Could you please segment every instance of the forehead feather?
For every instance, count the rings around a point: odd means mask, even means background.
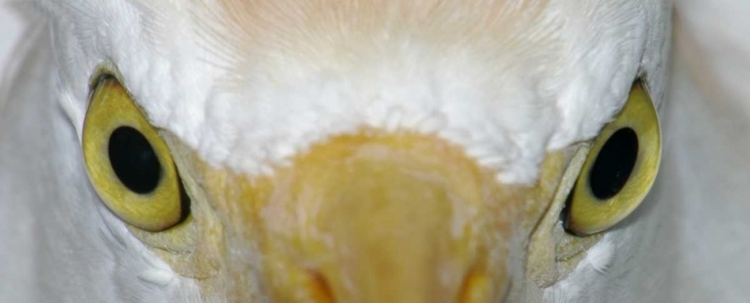
[[[545,152],[593,136],[624,102],[632,80],[640,71],[647,71],[657,100],[661,96],[663,44],[667,30],[666,5],[660,1],[568,1],[432,0],[408,1],[390,0],[260,0],[252,1],[233,0],[173,1],[114,0],[105,4],[89,0],[67,0],[68,13],[58,13],[58,22],[77,28],[62,49],[70,65],[63,68],[73,100],[80,100],[79,116],[85,111],[85,89],[79,85],[102,60],[111,60],[120,70],[123,80],[154,123],[175,133],[212,164],[227,166],[250,175],[272,173],[274,165],[284,165],[293,156],[332,135],[356,131],[362,126],[396,130],[400,129],[435,134],[465,148],[481,164],[497,170],[501,182],[532,183]]]

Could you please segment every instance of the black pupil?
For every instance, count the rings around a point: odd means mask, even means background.
[[[602,200],[608,199],[614,196],[621,191],[631,174],[635,164],[639,147],[637,135],[631,128],[622,128],[614,133],[603,146],[595,161],[590,174],[590,180],[591,189],[595,197]]]
[[[137,130],[131,127],[123,126],[116,129],[111,135],[109,141],[108,150],[110,162],[116,175],[127,188],[137,193],[142,194],[150,193],[155,190],[158,184],[161,172],[161,166],[153,148],[146,138]]]

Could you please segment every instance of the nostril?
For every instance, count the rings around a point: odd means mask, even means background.
[[[323,276],[320,272],[314,271],[310,271],[310,279],[308,287],[313,302],[318,303],[335,303],[333,293],[329,283],[325,276]]]
[[[489,302],[491,294],[490,287],[490,279],[483,273],[476,271],[471,271],[464,280],[458,299],[457,303],[484,303]]]

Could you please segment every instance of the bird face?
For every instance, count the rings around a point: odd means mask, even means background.
[[[260,279],[271,300],[281,302],[493,302],[503,297],[510,287],[511,265],[519,272],[522,268],[510,261],[512,253],[520,254],[522,244],[543,211],[539,206],[550,200],[554,188],[544,185],[528,187],[499,185],[493,172],[483,169],[456,147],[434,137],[407,133],[387,134],[364,130],[358,134],[337,136],[312,148],[306,153],[297,157],[289,168],[281,169],[272,176],[253,179],[211,169],[200,171],[206,179],[206,196],[211,197],[217,213],[226,215],[224,227],[225,252],[217,258],[230,265],[224,273],[232,281],[250,281]],[[560,154],[549,159],[549,180],[559,176],[564,160]],[[249,288],[229,288],[232,298],[247,298],[253,295]],[[248,257],[248,251],[264,256],[254,265]],[[227,251],[247,252],[234,255]]]
[[[80,31],[92,20],[106,20],[92,37],[74,35],[58,46],[68,51],[80,47],[90,51],[71,55],[82,64],[62,67],[72,99],[84,100],[71,106],[73,121],[78,121],[88,175],[112,223],[126,226],[135,244],[144,246],[148,257],[165,263],[182,290],[204,301],[261,302],[494,302],[544,299],[544,289],[566,278],[602,240],[605,232],[633,212],[653,183],[660,157],[659,127],[654,101],[661,96],[665,3],[647,1],[565,4],[529,1],[413,1],[228,1],[186,3],[117,1],[88,7],[88,15],[65,19]]]

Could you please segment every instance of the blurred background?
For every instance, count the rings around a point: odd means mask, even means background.
[[[0,67],[5,67],[9,60],[10,54],[13,48],[12,47],[19,39],[24,28],[21,17],[11,4],[0,0]],[[4,78],[2,73],[0,73],[0,79]],[[0,70],[1,72],[4,68]]]

